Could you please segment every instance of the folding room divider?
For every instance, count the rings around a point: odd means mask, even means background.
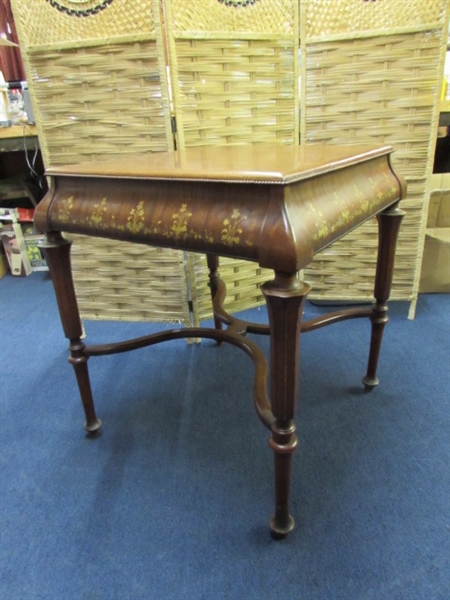
[[[399,239],[391,298],[411,301],[412,316],[418,292],[427,211],[429,186],[438,120],[438,104],[448,26],[448,0],[299,0],[84,0],[12,0],[13,7],[35,111],[44,163],[53,166],[137,153],[142,154],[196,146],[269,143],[392,144],[395,166],[408,180],[408,195],[401,205],[407,212]],[[190,325],[211,315],[205,256],[114,241],[77,237],[73,246],[72,261],[78,300],[83,318],[176,321]],[[328,301],[365,302],[372,300],[377,241],[376,225],[370,221],[318,255],[303,277],[314,287],[309,297]],[[228,286],[228,311],[239,310],[264,303],[259,285],[271,276],[252,263],[224,258],[221,273]],[[97,219],[105,208],[99,205]]]

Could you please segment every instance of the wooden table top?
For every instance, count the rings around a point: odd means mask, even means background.
[[[45,174],[57,176],[97,177],[143,179],[213,181],[248,183],[289,184],[334,171],[369,160],[378,156],[385,156],[392,151],[392,147],[342,146],[245,145],[246,146],[232,146],[192,148],[182,151],[157,153],[138,156],[125,156],[119,159],[110,159],[67,166],[49,167]]]

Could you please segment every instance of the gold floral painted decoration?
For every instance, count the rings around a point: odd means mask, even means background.
[[[189,219],[193,213],[188,211],[187,204],[182,204],[182,205],[178,213],[173,214],[173,218],[174,220],[171,229],[176,239],[183,237],[187,234],[187,224]]]
[[[201,232],[189,228],[189,222],[193,214],[186,203],[182,203],[178,211],[172,214],[172,224],[165,226],[161,220],[146,225],[146,220],[143,200],[139,201],[129,212],[125,222],[116,219],[114,214],[108,215],[108,199],[104,197],[92,207],[90,213],[81,218],[73,218],[71,213],[74,208],[74,198],[71,196],[61,200],[58,213],[58,220],[62,223],[76,225],[87,225],[91,230],[106,231],[104,230],[128,231],[132,234],[139,235],[157,235],[178,241],[187,239],[198,240],[208,244],[218,243],[217,234],[206,229]],[[238,208],[234,208],[230,217],[223,220],[223,228],[220,232],[220,240],[224,245],[231,246],[241,243],[241,236],[243,232],[242,224],[249,217],[242,215]],[[245,240],[246,246],[253,246],[251,240]]]
[[[223,222],[224,228],[221,233],[221,241],[228,245],[238,244],[240,241],[240,236],[243,230],[239,225],[244,221],[247,220],[247,216],[242,216],[238,209],[234,209],[230,219],[226,218]]]
[[[138,205],[130,211],[127,221],[127,227],[130,232],[134,233],[138,233],[143,229],[145,217],[144,212],[144,202],[140,201]]]
[[[315,206],[311,201],[309,204],[309,213],[313,215],[314,225],[316,229],[312,240],[317,241],[323,240],[337,231],[347,228],[353,222],[358,218],[363,217],[370,211],[371,204],[375,202],[380,205],[398,194],[398,188],[391,186],[384,191],[379,189],[373,179],[369,177],[369,181],[374,192],[374,196],[370,201],[366,193],[354,184],[353,187],[354,197],[357,201],[352,206],[350,211],[346,201],[340,198],[338,194],[334,191],[334,203],[340,206],[340,216],[330,224],[320,211]]]
[[[73,210],[73,196],[70,197],[61,201],[62,206],[59,209],[58,215],[58,219],[63,223],[68,223],[70,219],[71,213],[72,208]]]
[[[103,198],[99,204],[98,203],[94,205],[94,209],[92,214],[88,219],[90,223],[94,226],[100,225],[103,221],[103,217],[105,212],[106,212],[107,208],[106,209],[107,198]]]

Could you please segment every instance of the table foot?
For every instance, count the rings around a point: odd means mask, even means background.
[[[274,516],[270,521],[271,534],[271,538],[277,541],[285,539],[288,535],[295,527],[295,522],[292,516],[289,514],[289,518],[285,524],[281,525]]]
[[[366,391],[370,391],[379,384],[379,380],[377,377],[371,378],[364,376],[361,381],[365,387]]]
[[[101,436],[101,430],[102,422],[100,419],[96,419],[96,421],[92,423],[85,422],[83,427],[86,432],[88,437],[91,438],[96,438]]]

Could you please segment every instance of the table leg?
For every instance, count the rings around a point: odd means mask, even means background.
[[[92,435],[98,431],[102,422],[96,416],[93,400],[87,362],[88,358],[84,353],[85,344],[81,341],[82,327],[73,283],[70,260],[70,254],[71,242],[62,237],[59,232],[51,232],[46,235],[46,240],[42,246],[45,252],[51,274],[63,329],[66,337],[70,340],[69,349],[70,353],[69,362],[73,365],[86,417],[85,430]]]
[[[300,327],[304,303],[310,288],[307,284],[298,281],[296,274],[285,275],[277,272],[274,280],[263,285],[262,290],[266,299],[270,327],[271,405],[276,421],[272,428],[272,435],[269,442],[274,452],[275,468],[275,513],[270,522],[273,538],[284,538],[294,527],[294,519],[289,513],[289,500],[291,459],[298,442],[295,432],[296,428],[293,420],[298,391]]]
[[[219,267],[219,257],[211,254],[206,255],[209,272],[209,285],[213,303],[217,292],[217,282],[221,276],[218,271]],[[215,328],[222,331],[222,322],[214,315],[214,320]]]
[[[387,301],[389,297],[392,283],[396,245],[400,225],[405,212],[400,209],[397,203],[378,215],[379,239],[374,294],[376,302],[373,307],[371,316],[372,330],[367,372],[362,381],[367,389],[371,389],[379,383],[376,373],[384,328],[389,319],[387,315],[388,311]]]

